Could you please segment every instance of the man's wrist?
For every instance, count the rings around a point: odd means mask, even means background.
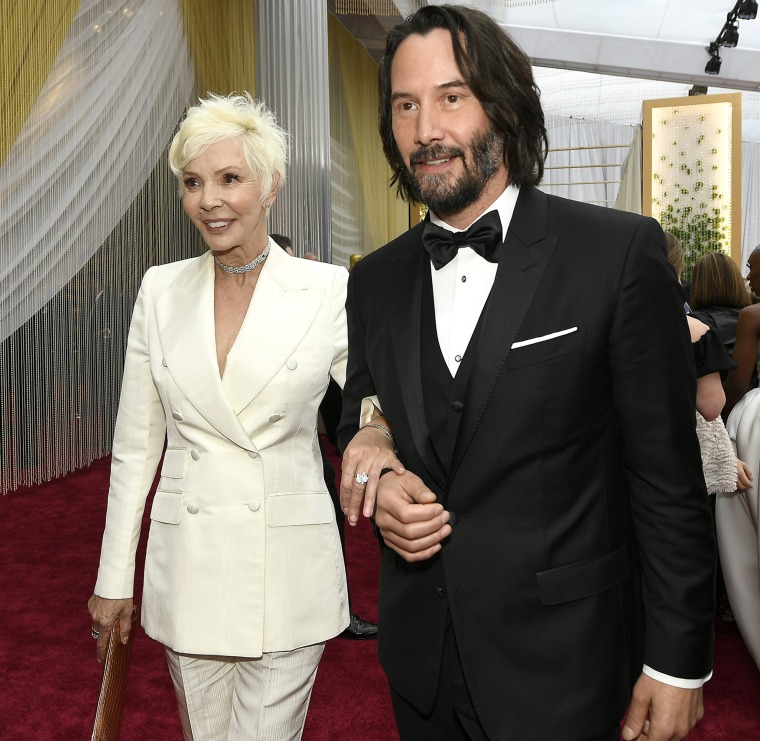
[[[665,674],[653,669],[645,664],[643,667],[643,673],[651,678],[668,685],[685,689],[698,689],[704,685],[712,676],[712,671],[703,678],[693,679],[686,679]]]
[[[376,518],[378,506],[378,499],[376,495],[373,511],[371,517],[373,523]],[[393,468],[383,468],[379,475],[378,480],[382,479],[385,474],[393,472]]]

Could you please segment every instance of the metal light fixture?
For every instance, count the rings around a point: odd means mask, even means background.
[[[705,67],[705,73],[715,75],[719,74],[722,62],[722,60],[719,54],[719,45],[715,42],[711,42],[707,49],[711,56]]]
[[[739,19],[748,20],[756,19],[758,4],[756,0],[737,0],[733,9],[728,13],[726,21],[715,40],[706,49],[711,56],[705,67],[705,73],[713,75],[719,74],[722,62],[719,52],[720,47],[732,48],[737,46],[739,38]]]
[[[755,19],[757,15],[758,3],[754,0],[744,0],[738,4],[737,14],[739,19],[750,20]]]
[[[726,22],[718,38],[718,43],[722,46],[729,48],[736,47],[739,39],[738,27],[738,23],[733,15],[729,14]]]

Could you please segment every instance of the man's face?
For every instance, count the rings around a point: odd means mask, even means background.
[[[755,295],[760,296],[760,252],[753,252],[748,259],[747,266],[749,270],[747,277],[751,290]]]
[[[391,95],[393,135],[412,185],[412,195],[454,226],[467,225],[495,200],[506,186],[508,173],[503,158],[503,142],[494,130],[480,102],[466,84],[455,60],[450,36],[447,30],[436,29],[423,36],[416,34],[410,36],[399,45],[391,66]]]

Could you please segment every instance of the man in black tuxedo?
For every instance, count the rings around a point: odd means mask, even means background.
[[[400,192],[431,210],[425,221],[356,264],[348,289],[349,360],[339,441],[344,448],[358,426],[381,420],[391,428],[406,473],[370,471],[363,514],[374,514],[383,540],[379,600],[379,656],[389,679],[397,722],[403,741],[466,739],[510,741],[581,741],[617,739],[627,705],[623,739],[681,740],[702,716],[702,685],[712,670],[714,541],[695,428],[695,378],[681,290],[667,261],[662,230],[652,219],[555,198],[538,191],[546,144],[545,124],[528,59],[487,15],[466,8],[426,6],[390,32],[380,71],[381,137]],[[343,480],[341,490],[350,523],[358,518],[364,486]]]

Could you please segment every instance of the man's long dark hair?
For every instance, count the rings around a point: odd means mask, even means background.
[[[399,45],[412,34],[425,35],[435,29],[448,30],[451,36],[455,59],[466,83],[480,102],[496,133],[504,138],[504,157],[509,173],[509,183],[515,185],[538,184],[543,176],[544,162],[548,142],[538,89],[535,84],[529,58],[487,14],[469,8],[445,5],[423,7],[389,32],[386,39],[386,50],[379,69],[379,126],[385,154],[394,172],[391,182],[405,200],[410,198],[410,185],[407,172],[392,133],[391,65]]]

